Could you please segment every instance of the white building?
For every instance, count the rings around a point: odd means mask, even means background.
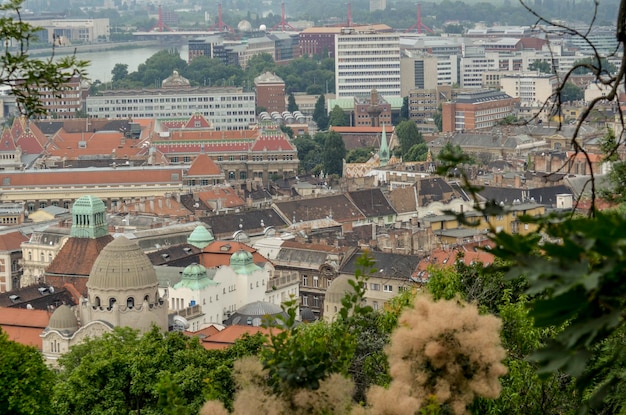
[[[335,74],[337,98],[341,98],[370,95],[372,89],[376,89],[381,96],[401,96],[400,81],[400,48],[399,35],[395,33],[378,33],[373,30],[367,30],[352,28],[343,28],[335,38]]]
[[[53,42],[60,46],[66,46],[75,43],[84,43],[107,42],[110,38],[110,27],[109,18],[97,18],[95,19],[53,19],[25,21],[36,27],[41,27],[46,34],[47,42],[52,44]]]
[[[436,89],[437,86],[457,84],[459,80],[458,73],[458,55],[451,55],[446,57],[430,55],[423,55],[421,56],[403,56],[401,60],[401,94],[403,97],[409,95],[409,91],[416,89]]]
[[[248,129],[250,124],[256,123],[255,112],[255,92],[243,92],[242,88],[234,87],[189,87],[171,88],[132,90],[114,90],[104,91],[101,95],[87,97],[86,102],[86,110],[90,117],[103,118],[173,118],[190,117],[195,114],[200,114],[209,121],[216,130],[237,130]]]
[[[485,53],[484,47],[476,46],[466,46],[460,63],[460,88],[482,88],[483,74],[485,72],[498,70],[498,53]]]
[[[543,103],[552,97],[556,90],[558,83],[556,75],[537,73],[527,73],[509,74],[500,76],[500,86],[501,90],[511,97],[520,98],[520,103],[526,105],[534,103]]]

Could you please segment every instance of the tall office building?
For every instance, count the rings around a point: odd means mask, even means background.
[[[401,97],[400,82],[400,50],[399,33],[382,33],[362,28],[343,28],[340,33],[336,35],[335,48],[335,70],[337,98],[353,97],[369,95],[372,89],[376,89],[379,95],[387,97]]]

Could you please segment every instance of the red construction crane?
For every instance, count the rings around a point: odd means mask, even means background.
[[[272,31],[276,31],[279,27],[284,32],[286,27],[294,31],[296,31],[297,30],[286,21],[285,10],[285,4],[283,1],[281,4],[281,22],[270,29]]]
[[[424,24],[422,23],[421,14],[421,6],[418,2],[417,7],[417,22],[406,31],[410,32],[417,29],[417,33],[421,35],[423,29],[430,33],[434,33],[434,31]]]
[[[164,32],[164,29],[167,29],[167,31],[173,32],[174,30],[168,27],[165,23],[163,19],[163,14],[161,5],[159,5],[158,8],[158,19],[157,23],[150,31]]]
[[[212,31],[217,30],[220,32],[226,32],[224,31],[232,32],[234,31],[231,27],[224,23],[222,17],[222,5],[220,2],[218,5],[218,22],[212,26],[207,30]]]

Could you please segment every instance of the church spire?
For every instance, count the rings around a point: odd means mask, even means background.
[[[385,124],[383,123],[382,122],[381,145],[380,143],[379,155],[380,165],[382,166],[386,166],[390,158],[390,153],[387,141]]]

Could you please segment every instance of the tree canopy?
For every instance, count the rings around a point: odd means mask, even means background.
[[[422,135],[419,131],[414,121],[407,120],[401,122],[396,126],[395,131],[397,137],[399,142],[400,146],[399,150],[402,157],[406,157],[413,146],[415,145],[425,143]]]
[[[0,38],[5,46],[4,53],[0,54],[0,84],[11,88],[12,93],[15,97],[18,108],[23,115],[34,116],[46,115],[46,111],[42,103],[42,99],[39,92],[43,90],[48,90],[55,94],[60,95],[65,83],[75,75],[86,78],[87,62],[77,58],[75,54],[58,58],[54,54],[54,47],[52,57],[45,59],[35,59],[30,56],[29,49],[32,43],[36,41],[39,28],[29,23],[22,21],[21,12],[23,0],[7,0],[0,5]]]
[[[47,367],[40,352],[34,348],[11,341],[6,333],[0,327],[0,385],[0,415],[50,415],[54,414],[51,407],[52,397],[52,389],[55,377],[53,372]]]

